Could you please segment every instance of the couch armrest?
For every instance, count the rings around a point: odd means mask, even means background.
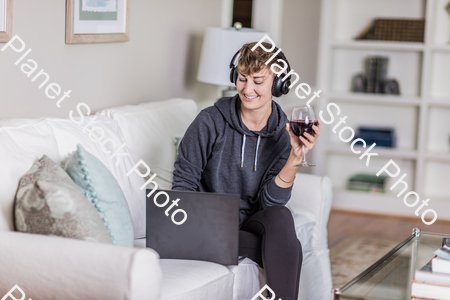
[[[291,197],[287,205],[290,208],[294,215],[300,215],[308,220],[317,222],[317,226],[314,227],[313,238],[313,249],[328,249],[327,238],[327,225],[332,202],[332,184],[330,178],[320,176],[301,173],[297,173],[292,192]]]
[[[51,299],[78,300],[103,299],[116,300],[160,299],[161,284],[162,276],[159,260],[159,255],[151,249],[137,249],[52,236],[5,231],[0,231],[0,296],[4,295],[17,284],[24,292],[26,296],[24,299]]]

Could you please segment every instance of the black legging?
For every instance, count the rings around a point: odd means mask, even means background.
[[[301,244],[296,236],[294,223],[291,212],[284,206],[273,206],[256,213],[245,220],[240,228],[239,237],[239,255],[250,258],[261,267],[264,268],[267,284],[274,292],[277,299],[296,300],[298,296],[299,283],[303,256]]]

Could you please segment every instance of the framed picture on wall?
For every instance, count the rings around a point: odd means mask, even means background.
[[[8,42],[11,39],[12,35],[12,0],[0,0],[0,43]]]
[[[130,0],[66,0],[66,44],[87,43],[122,42],[129,41],[129,4]]]

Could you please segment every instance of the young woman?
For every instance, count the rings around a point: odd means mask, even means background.
[[[235,80],[238,94],[233,97],[220,99],[212,106],[202,110],[187,130],[180,144],[178,157],[175,163],[173,189],[219,193],[240,194],[240,216],[239,255],[250,258],[264,268],[267,284],[276,293],[276,298],[293,300],[297,299],[302,261],[302,249],[296,235],[292,214],[285,206],[290,198],[293,182],[298,168],[293,166],[302,161],[302,142],[305,146],[305,152],[311,150],[319,133],[319,126],[313,126],[314,135],[305,134],[306,138],[294,136],[290,128],[288,119],[278,104],[272,100],[272,91],[275,75],[270,68],[281,56],[274,58],[268,65],[264,64],[276,51],[266,52],[259,47],[251,51],[256,42],[241,47]]]

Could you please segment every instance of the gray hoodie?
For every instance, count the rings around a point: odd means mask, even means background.
[[[213,106],[203,109],[188,128],[180,144],[178,155],[175,165],[174,177],[172,189],[207,192],[235,194],[240,194],[240,221],[241,225],[247,217],[267,207],[275,205],[285,205],[290,198],[292,188],[282,188],[275,184],[275,177],[284,166],[289,156],[291,148],[289,135],[285,129],[285,124],[289,121],[279,105],[272,99],[272,112],[268,120],[268,124],[260,131],[250,131],[242,121],[240,110],[240,99],[237,95],[230,98],[221,98]]]

